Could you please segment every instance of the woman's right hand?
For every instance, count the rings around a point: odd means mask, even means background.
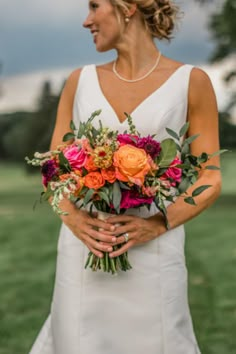
[[[64,211],[68,211],[68,215],[61,215],[61,219],[77,238],[79,238],[89,249],[92,253],[101,258],[103,257],[103,252],[108,252],[112,251],[112,246],[116,241],[116,237],[108,234],[113,232],[115,227],[107,222],[97,219],[96,216],[91,216],[87,211],[79,209],[73,204],[68,200],[64,199],[59,207]],[[99,230],[104,230],[104,234],[102,231]]]

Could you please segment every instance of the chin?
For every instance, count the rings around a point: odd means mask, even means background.
[[[100,53],[105,52],[106,52],[115,48],[108,46],[96,46],[96,51],[98,52],[102,52]]]
[[[114,43],[111,43],[110,41],[105,43],[105,41],[100,41],[100,42],[99,44],[99,40],[95,43],[96,49],[96,51],[99,52],[105,52],[115,49],[114,47]]]

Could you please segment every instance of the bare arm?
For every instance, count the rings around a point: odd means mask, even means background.
[[[109,231],[113,230],[113,226],[92,217],[85,211],[77,209],[73,203],[66,199],[65,199],[60,203],[60,208],[64,211],[68,212],[68,215],[61,215],[62,221],[68,226],[75,236],[79,238],[83,242],[84,242],[91,251],[98,256],[102,256],[101,251],[108,251],[111,247],[103,245],[96,240],[105,241],[108,244],[114,241],[114,237],[106,235],[96,230],[99,228]],[[70,121],[72,120],[73,112],[73,106],[74,98],[81,70],[79,69],[71,74],[68,79],[63,90],[59,103],[56,122],[52,138],[51,145],[52,150],[62,143],[63,136],[70,131]]]
[[[203,152],[212,153],[219,149],[218,124],[218,114],[215,94],[208,76],[201,69],[193,69],[191,75],[188,102],[188,120],[190,123],[189,135],[201,134],[191,145],[191,153],[195,155],[199,155]],[[168,218],[171,229],[183,224],[197,215],[213,203],[220,194],[221,186],[221,175],[220,171],[210,170],[203,170],[200,175],[198,180],[187,192],[190,194],[196,187],[207,184],[212,186],[197,197],[195,199],[197,206],[193,206],[186,203],[180,196],[175,203],[168,206],[167,211]],[[107,220],[112,223],[125,223],[125,225],[117,229],[117,233],[123,233],[128,232],[130,236],[130,241],[118,252],[113,252],[110,256],[115,256],[126,251],[130,247],[136,244],[146,242],[159,236],[167,232],[162,214],[159,213],[147,219],[143,219],[131,216],[120,216]],[[205,164],[220,166],[218,155]],[[117,242],[124,243],[124,238],[122,235]],[[153,230],[157,231],[154,234]]]
[[[213,88],[207,75],[199,69],[193,69],[189,90],[189,100],[188,119],[190,123],[189,135],[200,134],[200,135],[191,145],[191,153],[195,155],[199,155],[203,152],[210,154],[218,150],[219,150],[218,118],[218,114],[216,100]],[[213,186],[194,199],[196,200],[197,206],[191,206],[184,202],[183,198],[178,198],[177,202],[168,207],[168,218],[172,229],[173,228],[184,223],[192,218],[208,207],[216,200],[220,193],[221,187],[221,175],[220,171],[210,170],[203,170],[200,174],[198,181],[188,190],[189,195],[197,187],[203,185],[209,185]],[[220,166],[219,156],[215,156],[204,165],[213,165]]]

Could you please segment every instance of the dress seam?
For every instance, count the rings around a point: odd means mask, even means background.
[[[161,331],[162,329],[161,338],[161,344],[162,342],[161,349],[161,354],[166,354],[166,328],[164,312],[164,305],[163,296],[162,281],[161,270],[160,251],[160,246],[159,239],[157,239],[157,244],[158,260],[158,264],[160,279],[160,292],[161,310]]]
[[[83,283],[84,285],[84,272],[83,265],[81,265],[81,282],[80,287],[81,285],[80,292],[79,310],[78,312],[79,314],[79,322],[78,320],[79,326],[79,343],[78,348],[79,346],[79,350],[78,354],[82,354],[81,347],[81,333],[82,329],[81,329],[83,313],[82,315],[82,302],[84,293],[83,289],[84,289]],[[82,255],[82,262],[84,262],[85,247],[83,244]]]

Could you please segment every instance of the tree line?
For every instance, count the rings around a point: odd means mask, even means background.
[[[49,150],[50,141],[55,121],[57,109],[61,91],[55,94],[52,91],[50,82],[44,82],[38,102],[37,109],[33,112],[25,112],[21,111],[12,113],[0,114],[0,131],[1,135],[0,144],[0,161],[18,162],[22,162],[25,156],[32,156],[35,151],[43,152]],[[226,0],[222,3],[222,7],[217,12],[212,15],[209,21],[209,28],[212,35],[212,38],[215,43],[215,48],[210,59],[211,62],[220,61],[232,55],[236,55],[236,7],[235,0]],[[225,112],[220,112],[219,116],[220,130],[220,140],[222,148],[232,149],[236,149],[236,125],[231,124],[230,115],[230,110],[236,103],[236,92],[233,92],[230,103]],[[236,77],[236,65],[225,77],[225,81],[228,85],[232,84]],[[210,2],[210,0],[195,0],[202,3]]]

